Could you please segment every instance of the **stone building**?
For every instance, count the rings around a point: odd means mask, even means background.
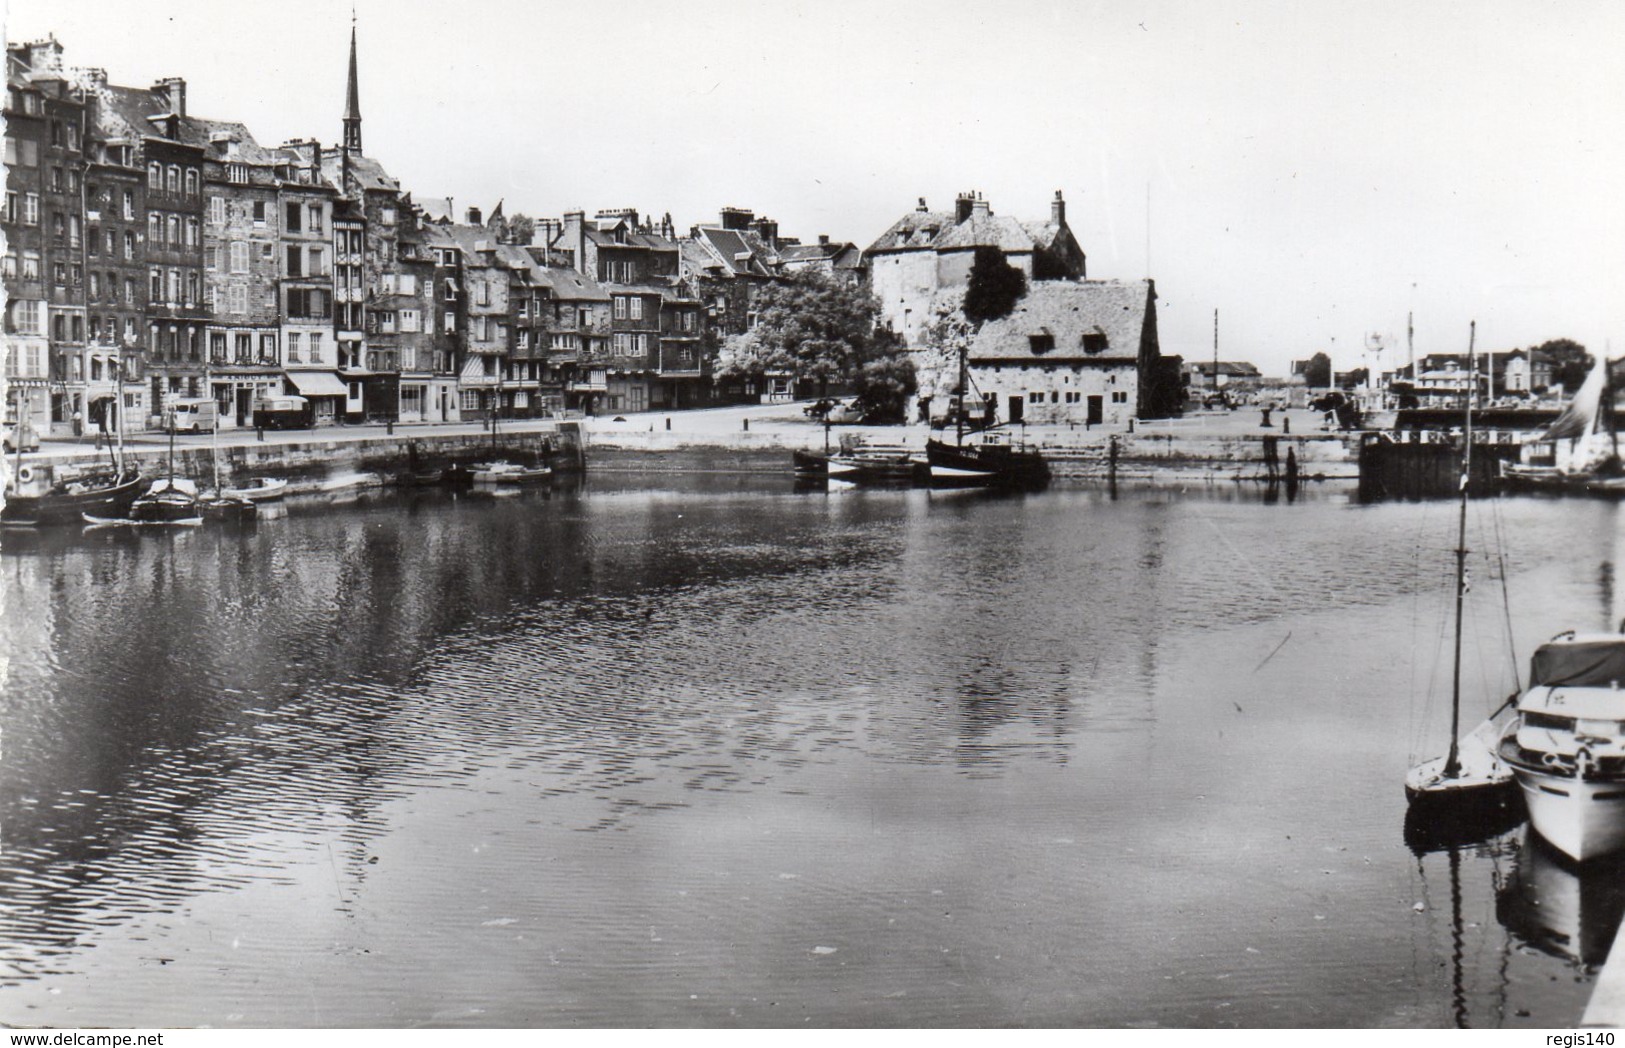
[[[206,329],[208,381],[222,428],[252,426],[255,401],[282,391],[281,334],[281,278],[282,270],[279,156],[261,147],[242,124],[196,119],[191,123],[208,138],[202,166],[205,200],[203,235],[205,301],[211,317]]]
[[[966,356],[972,389],[994,403],[998,420],[1009,423],[1121,424],[1150,412],[1161,354],[1158,336],[1155,287],[1151,280],[1133,281],[1034,281],[1009,316],[986,322],[972,340]]]
[[[1066,204],[1059,190],[1052,201],[1049,222],[1025,223],[993,213],[987,201],[978,193],[961,194],[952,213],[931,212],[922,197],[916,210],[899,219],[864,251],[871,286],[881,306],[883,322],[901,335],[910,348],[916,348],[939,314],[956,308],[962,298],[977,247],[998,247],[1009,264],[1022,270],[1029,280],[1083,279],[1086,275],[1086,257],[1066,221]]]
[[[49,235],[46,200],[52,126],[62,122],[63,85],[60,78],[60,47],[54,39],[31,44],[8,46],[4,144],[5,152],[6,194],[3,222],[6,254],[4,258],[6,406],[7,423],[21,421],[33,434],[49,433],[53,412],[51,382],[66,369],[57,363],[58,356],[69,353],[69,344],[52,345],[53,273],[55,263],[67,264],[68,250]]]
[[[115,433],[121,410],[125,433],[145,428],[147,417],[142,348],[145,336],[147,275],[143,239],[145,227],[145,178],[137,154],[137,143],[127,139],[104,139],[88,134],[84,146],[86,154],[86,193],[87,339],[91,346],[87,384],[89,404],[84,416],[88,427]],[[106,72],[97,69],[82,71],[92,109],[87,112],[87,127],[95,122],[93,109],[99,96],[95,88],[106,83]]]
[[[319,424],[338,421],[349,390],[337,377],[338,354],[334,315],[336,245],[334,223],[336,190],[322,175],[323,149],[316,139],[291,141],[278,150],[282,162],[278,170],[277,213],[280,218],[278,255],[281,344],[285,391],[307,397]],[[359,287],[359,265],[355,277]]]

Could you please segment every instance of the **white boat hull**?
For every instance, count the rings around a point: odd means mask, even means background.
[[[1516,771],[1518,783],[1523,792],[1532,826],[1552,846],[1578,863],[1625,849],[1625,781],[1586,781],[1573,777],[1552,775],[1519,766]]]

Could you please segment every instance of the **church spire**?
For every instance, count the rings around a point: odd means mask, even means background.
[[[343,123],[343,146],[346,151],[353,151],[357,154],[362,153],[361,118],[359,103],[355,17],[352,11],[352,35],[349,61],[347,99]]]

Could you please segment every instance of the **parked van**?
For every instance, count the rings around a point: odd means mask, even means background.
[[[212,398],[189,398],[175,401],[171,408],[171,424],[176,432],[205,432],[214,430],[218,423],[218,405]]]
[[[313,411],[309,402],[305,397],[293,395],[260,398],[254,402],[253,423],[257,428],[276,429],[310,428],[314,425]]]

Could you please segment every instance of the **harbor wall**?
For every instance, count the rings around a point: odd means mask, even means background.
[[[348,474],[373,473],[386,477],[414,468],[435,468],[500,456],[530,463],[544,461],[560,472],[580,471],[585,461],[579,423],[563,422],[539,431],[503,433],[495,452],[489,434],[439,434],[431,431],[353,439],[320,439],[211,446],[190,444],[174,448],[174,473],[209,487],[213,482],[217,458],[222,482],[227,486],[243,484],[259,476],[275,476],[289,480],[289,493],[319,490],[327,480]],[[109,463],[106,449],[51,457],[28,456],[25,461],[32,472],[46,471],[47,484]],[[154,478],[168,473],[170,456],[167,446],[154,443],[125,449],[125,463]]]

